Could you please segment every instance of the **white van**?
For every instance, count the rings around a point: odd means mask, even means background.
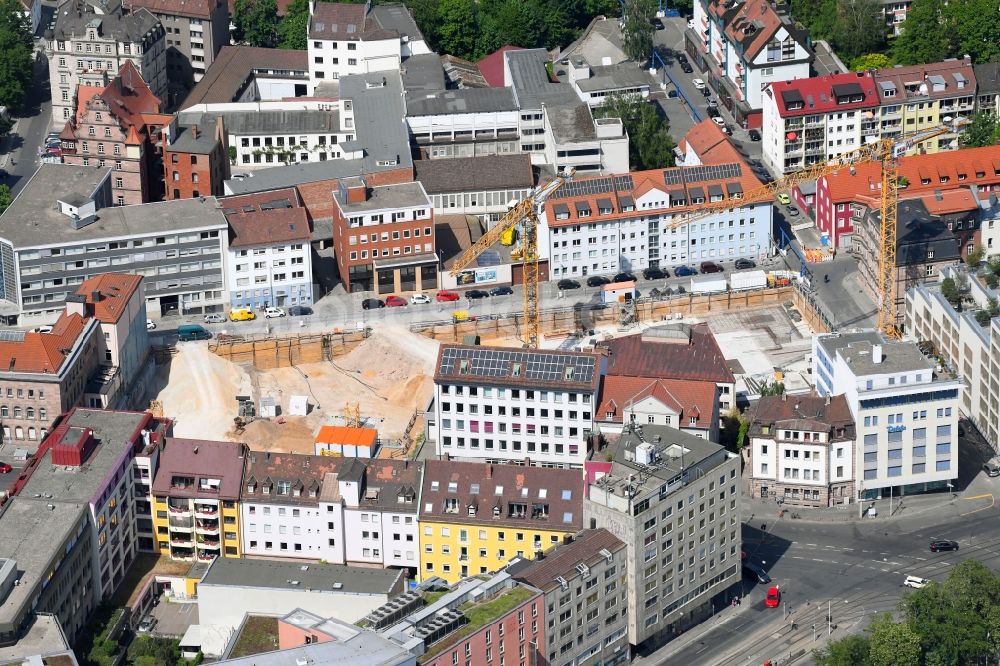
[[[913,576],[907,576],[904,581],[903,586],[910,587],[916,589],[920,589],[932,582],[928,579],[924,579],[919,577]]]

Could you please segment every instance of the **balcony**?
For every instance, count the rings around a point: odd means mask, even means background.
[[[217,554],[203,553],[199,553],[197,559],[203,561],[209,562],[214,560],[218,556]]]
[[[221,546],[221,541],[198,541],[198,548],[201,550],[206,549],[215,550],[219,550]]]
[[[199,518],[214,518],[218,516],[218,508],[214,507],[196,504],[195,509],[195,515]]]
[[[217,522],[207,522],[198,520],[196,526],[197,532],[200,534],[219,534],[220,528]]]
[[[181,559],[186,560],[194,558],[195,554],[193,549],[189,548],[171,548],[170,556],[174,559]]]
[[[786,131],[794,131],[799,130],[803,128],[803,119],[799,118],[791,119],[786,122],[785,127]]]
[[[193,547],[193,543],[192,539],[189,535],[177,534],[171,534],[170,539],[171,546],[186,547]]]
[[[171,530],[176,529],[189,531],[192,529],[194,521],[189,517],[185,518],[181,517],[169,516],[168,523]]]
[[[190,508],[188,505],[182,506],[177,506],[171,503],[168,503],[168,508],[171,513],[176,514],[190,514]]]

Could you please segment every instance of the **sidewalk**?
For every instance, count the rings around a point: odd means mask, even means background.
[[[861,510],[867,512],[870,507],[874,507],[874,515],[859,516],[859,505],[855,501],[849,504],[826,508],[799,507],[789,504],[780,504],[774,499],[760,500],[762,499],[743,497],[743,520],[749,524],[791,520],[814,523],[875,522],[887,522],[891,519],[908,518],[956,504],[962,497],[962,493],[932,493],[920,495],[911,495],[901,498],[870,500],[861,502]],[[783,509],[785,514],[779,516]]]
[[[637,657],[633,663],[641,665],[647,662],[660,664],[665,656],[670,662],[669,655],[686,648],[702,639],[705,635],[738,618],[745,613],[750,612],[750,603],[734,607],[728,605],[717,612],[710,618],[692,627],[671,641],[661,646],[654,654],[644,658]]]

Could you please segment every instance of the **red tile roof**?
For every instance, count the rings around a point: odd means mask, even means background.
[[[608,350],[607,376],[624,376],[669,379],[703,380],[719,383],[733,383],[735,379],[707,323],[700,323],[694,325],[678,324],[655,327],[644,332],[601,342],[600,346]],[[678,337],[658,337],[650,332],[659,328],[676,331]]]
[[[834,111],[838,112],[877,107],[879,103],[874,77],[868,72],[851,72],[826,76],[773,82],[765,93],[773,95],[780,117],[795,117]],[[800,108],[789,108],[790,104],[801,102]],[[857,101],[849,101],[839,102],[852,99]]]
[[[770,41],[781,25],[781,20],[775,10],[767,0],[747,0],[728,21],[725,32],[730,42],[735,45],[742,45],[744,58],[751,63],[764,46]],[[729,3],[717,2],[711,9],[716,15],[723,16],[731,9]],[[744,29],[751,24],[755,24],[756,30],[751,32]]]
[[[23,341],[0,341],[0,371],[31,373],[55,374],[59,372],[70,351],[74,347],[85,328],[87,320],[77,314],[63,313],[54,325],[50,333],[25,333]]]
[[[159,456],[160,464],[153,483],[153,491],[156,495],[195,498],[200,497],[223,500],[239,500],[241,490],[246,447],[243,443],[167,437]],[[219,479],[220,483],[218,492],[199,490],[199,478]],[[173,486],[172,481],[175,476],[193,479],[193,484],[183,488]]]
[[[605,376],[596,412],[598,420],[623,423],[623,414],[631,405],[651,396],[658,401],[678,414],[677,427],[709,429],[713,428],[713,416],[715,409],[717,388],[715,382],[706,380],[698,381],[693,380],[661,379],[650,377]],[[697,419],[694,425],[689,424],[691,416]],[[611,419],[607,418],[608,413],[612,414]]]
[[[679,143],[679,147],[683,152],[693,151],[703,164],[712,164],[736,162],[742,162],[743,159],[730,140],[716,123],[710,119],[706,119],[697,124],[686,133]]]
[[[504,53],[515,50],[522,50],[522,47],[510,45],[506,45],[493,53],[486,56],[476,63],[483,76],[490,87],[505,87],[504,74]]]
[[[131,60],[126,60],[113,80],[100,93],[101,98],[105,101],[114,116],[118,118],[122,127],[132,127],[143,128],[141,113],[159,113],[161,109],[161,102],[152,92]]]
[[[308,241],[311,237],[307,212],[303,207],[269,210],[247,214],[242,213],[226,215],[232,234],[230,247],[243,247],[284,243],[295,241]]]
[[[217,0],[129,0],[129,4],[133,7],[144,7],[154,14],[160,14],[184,16],[206,19],[210,19],[213,12],[218,5]]]
[[[921,199],[929,213],[936,215],[942,215],[976,210],[979,206],[969,189],[963,188],[959,189],[944,191],[939,194],[932,193],[923,195]]]
[[[847,436],[852,436],[854,420],[845,396],[840,395],[829,398],[811,395],[804,396],[766,396],[761,398],[754,411],[750,429],[751,433],[760,434],[760,426],[796,423],[804,430],[827,431],[832,428],[845,428]]]
[[[377,440],[378,433],[376,429],[339,426],[323,425],[319,430],[315,438],[315,443],[326,444],[337,444],[370,447],[374,446]]]
[[[129,300],[138,289],[143,278],[137,275],[118,273],[104,273],[87,280],[78,287],[76,294],[84,296],[88,305],[88,312],[93,312],[93,316],[103,323],[114,323],[118,321],[126,310]],[[94,300],[95,293],[99,295],[99,300]]]

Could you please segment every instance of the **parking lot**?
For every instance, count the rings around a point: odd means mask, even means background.
[[[181,638],[191,624],[198,624],[198,610],[197,603],[191,602],[184,603],[167,601],[165,597],[161,597],[160,603],[154,607],[150,613],[157,621],[151,633],[154,635]]]

